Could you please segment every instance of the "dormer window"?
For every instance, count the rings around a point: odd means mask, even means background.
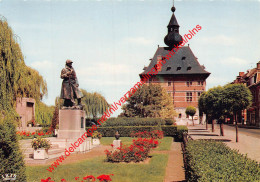
[[[167,71],[171,70],[171,67],[167,67],[166,70]]]
[[[182,60],[185,60],[187,58],[184,56],[183,55]]]
[[[181,68],[179,65],[177,68],[177,71],[182,69]]]
[[[188,65],[187,70],[191,70],[191,66],[189,66]]]

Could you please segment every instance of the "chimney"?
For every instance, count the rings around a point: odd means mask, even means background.
[[[244,72],[239,72],[239,76],[242,77],[244,76]]]

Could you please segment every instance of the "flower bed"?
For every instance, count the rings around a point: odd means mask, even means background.
[[[149,131],[151,132],[146,131],[142,132],[133,132],[129,135],[132,137],[143,138],[149,138],[158,139],[162,139],[163,137],[163,131],[157,130],[153,130],[155,131]]]
[[[187,167],[186,171],[188,171],[187,176],[189,181],[223,181],[227,182],[236,181],[260,181],[260,166],[257,162],[250,159],[234,150],[231,149],[222,143],[213,141],[196,140],[194,141],[189,141],[186,148],[187,163]]]
[[[52,132],[48,132],[44,133],[41,129],[41,131],[32,132],[32,133],[24,131],[17,131],[16,133],[19,137],[21,139],[30,139],[35,138],[39,136],[43,137],[41,138],[52,137],[53,135],[53,133]]]
[[[81,179],[82,182],[84,181],[89,182],[93,182],[97,179],[101,182],[107,182],[112,181],[111,177],[109,177],[114,175],[115,174],[111,174],[107,175],[103,174],[95,178],[94,176],[90,175],[89,175],[85,177],[84,176],[82,181]],[[46,178],[48,179],[41,179],[41,182],[56,182],[52,180],[51,181],[51,177]],[[80,177],[75,177],[75,179],[74,177],[75,181],[81,180],[78,178]],[[61,182],[67,182],[66,179],[61,179]]]
[[[129,146],[123,146],[117,150],[114,151],[114,152],[106,150],[105,151],[105,152],[107,156],[107,161],[110,162],[138,162],[143,161],[147,158],[148,158],[150,150],[157,147],[159,143],[157,140],[144,138],[138,138],[137,140],[133,139],[133,144]]]

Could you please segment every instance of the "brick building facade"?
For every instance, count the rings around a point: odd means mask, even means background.
[[[146,83],[149,84],[159,84],[165,89],[173,99],[174,107],[178,115],[176,119],[179,121],[186,118],[185,110],[187,106],[193,106],[197,108],[196,118],[198,118],[199,113],[198,108],[198,100],[201,93],[206,90],[206,80],[210,73],[206,71],[204,66],[201,66],[197,59],[194,55],[192,51],[189,46],[184,46],[177,51],[162,67],[159,71],[157,75],[152,75]],[[174,14],[175,8],[176,7],[172,7],[173,14],[169,23],[167,27],[168,29],[168,33],[164,40],[165,44],[169,47],[158,47],[158,48],[154,56],[151,60],[149,66],[143,68],[144,71],[140,74],[141,79],[146,74],[162,59],[169,53],[173,46],[178,44],[182,39],[182,37],[179,33],[179,26],[176,18]]]
[[[232,83],[242,83],[246,85],[250,90],[252,94],[253,97],[252,104],[249,108],[241,113],[241,115],[247,125],[253,126],[260,127],[260,61],[256,64],[256,68],[251,69],[246,72],[239,72],[239,74],[236,78]]]

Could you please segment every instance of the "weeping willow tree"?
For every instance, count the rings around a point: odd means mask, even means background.
[[[87,117],[92,118],[96,118],[102,115],[109,106],[109,105],[105,98],[100,94],[96,92],[92,93],[90,93],[83,89],[81,89],[82,95],[83,93],[82,103],[84,104],[84,108],[86,112]]]
[[[16,38],[12,31],[7,22],[4,18],[0,16],[0,112],[0,164],[0,174],[9,174],[9,173],[18,175],[16,181],[26,181],[25,166],[22,153],[20,149],[19,150],[19,145],[15,131],[15,123],[17,115],[15,111],[15,102],[17,97],[29,97],[33,98],[37,101],[40,101],[47,92],[47,87],[46,83],[36,70],[26,66],[24,62],[24,58],[19,45],[16,40]]]
[[[13,34],[12,30],[8,25],[7,21],[2,17],[0,17],[0,101],[1,99],[0,106],[0,111],[14,112],[15,101],[17,97],[28,97],[33,98],[37,101],[40,101],[43,97],[43,96],[47,94],[47,85],[42,76],[35,70],[25,65],[24,58],[19,45],[16,40],[16,36]]]

